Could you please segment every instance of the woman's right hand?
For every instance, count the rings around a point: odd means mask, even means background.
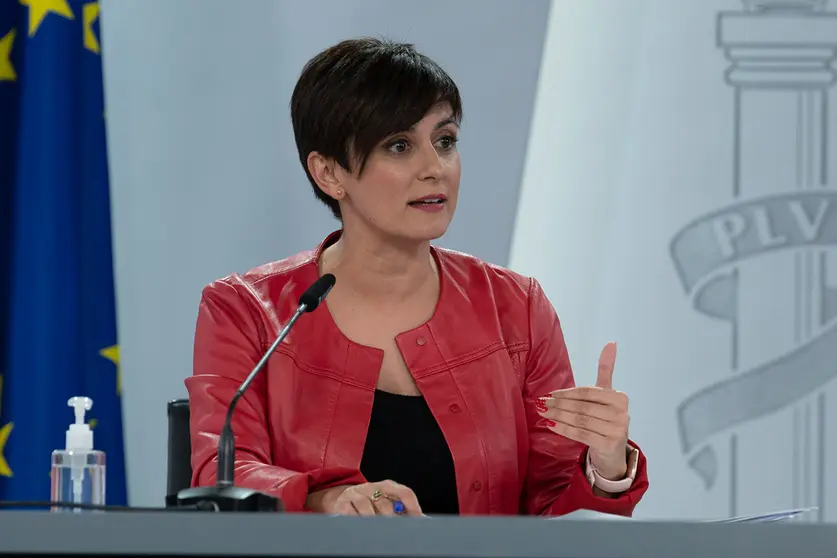
[[[411,489],[389,480],[385,481],[344,486],[338,486],[312,493],[308,498],[307,507],[313,511],[328,514],[369,516],[378,515],[398,515],[394,507],[395,501],[400,501],[404,507],[404,511],[401,515],[419,516],[423,515],[416,496]],[[381,494],[376,498],[377,493]]]

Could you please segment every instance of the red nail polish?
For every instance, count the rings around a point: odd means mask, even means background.
[[[546,420],[546,422],[547,426],[552,427],[558,426],[557,425],[557,423],[551,420]]]
[[[542,404],[541,403],[537,403],[536,406],[537,410],[542,413],[544,413],[548,412],[548,408]]]

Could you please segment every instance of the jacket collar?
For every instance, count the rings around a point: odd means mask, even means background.
[[[473,354],[483,353],[497,337],[474,322],[480,320],[475,314],[467,283],[468,271],[462,269],[459,260],[471,257],[431,246],[431,253],[437,263],[440,283],[439,298],[433,314],[427,322],[398,335],[395,340],[415,377],[432,374]],[[384,354],[382,350],[357,343],[345,336],[337,326],[328,310],[327,297],[317,310],[301,317],[288,339],[298,365],[314,373],[332,377],[370,389],[374,389]],[[319,277],[319,260],[324,250],[339,239],[342,232],[338,230],[330,234],[310,253],[310,257],[298,268],[300,291],[297,296]]]

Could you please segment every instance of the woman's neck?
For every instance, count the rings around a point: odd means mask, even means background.
[[[325,249],[320,259],[320,268],[322,273],[332,273],[338,278],[337,284],[368,301],[387,305],[401,302],[412,295],[436,284],[437,273],[436,264],[432,256],[429,241],[414,242],[385,239],[370,233],[344,230],[337,242]]]

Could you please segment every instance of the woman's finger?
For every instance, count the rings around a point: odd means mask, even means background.
[[[611,451],[612,443],[603,435],[565,423],[551,421],[546,425],[551,430],[569,439],[586,445],[590,448],[598,451],[605,452]]]
[[[557,423],[561,423],[607,437],[618,438],[623,436],[625,428],[620,424],[608,422],[598,418],[557,409],[551,409],[545,413],[540,413],[544,417],[552,420]]]
[[[380,515],[389,516],[395,516],[396,514],[393,504],[391,500],[384,496],[380,496],[377,500],[372,500],[374,508]]]
[[[629,402],[627,394],[623,392],[615,391],[593,386],[584,386],[554,391],[549,394],[552,398],[559,399],[564,399],[593,402],[615,407],[619,409],[627,409]]]
[[[347,496],[358,515],[365,516],[372,516],[377,515],[375,507],[371,499],[371,495],[367,495],[358,490],[353,490]]]
[[[396,498],[402,503],[405,509],[403,515],[423,515],[417,498],[411,489],[403,485],[390,481],[382,481],[379,485],[378,489],[385,494]]]
[[[618,422],[620,411],[611,406],[600,403],[580,400],[547,397],[539,399],[540,405],[538,405],[539,410],[543,411],[543,408],[560,410],[596,418],[609,422]]]
[[[344,498],[345,499],[340,499],[335,502],[333,510],[333,513],[339,515],[353,515],[351,516],[359,515],[357,511],[352,504],[350,499]]]

